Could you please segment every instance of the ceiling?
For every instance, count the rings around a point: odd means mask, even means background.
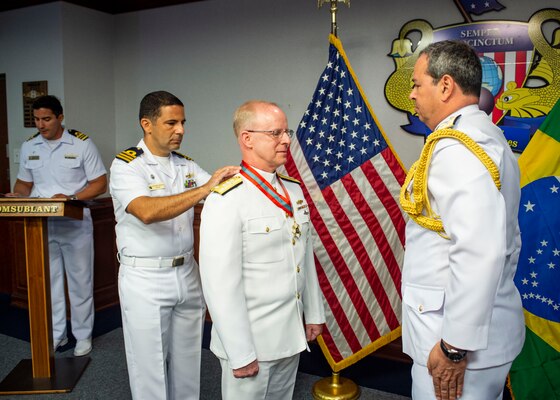
[[[109,1],[97,0],[65,0],[66,2],[86,7],[111,14],[116,14],[154,8],[186,3],[190,3],[205,0],[113,0]],[[4,11],[53,2],[54,0],[0,0],[0,12]]]

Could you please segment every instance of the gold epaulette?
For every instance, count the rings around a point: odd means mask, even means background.
[[[136,147],[132,147],[123,151],[116,155],[116,158],[128,163],[130,162],[139,156],[144,152],[142,148]]]
[[[89,139],[88,135],[76,130],[68,130],[68,133],[73,136],[83,141],[87,140]]]
[[[278,177],[282,178],[281,179],[293,182],[299,185],[301,185],[301,182],[298,180],[292,177],[280,174],[281,173],[277,173]]]
[[[236,175],[224,181],[218,185],[212,188],[211,191],[223,195],[225,194],[234,188],[242,184],[243,180],[241,176],[240,175]]]
[[[181,158],[188,159],[186,160],[194,161],[193,159],[188,156],[185,155],[181,153],[174,151],[172,153],[177,156]]]
[[[38,132],[28,138],[26,141],[30,141],[39,135],[41,134]]]

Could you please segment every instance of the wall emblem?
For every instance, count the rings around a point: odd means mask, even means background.
[[[431,43],[447,39],[464,41],[473,47],[479,54],[483,70],[483,86],[479,106],[491,116],[493,120],[503,131],[513,151],[522,152],[531,136],[543,121],[560,96],[560,9],[545,9],[538,11],[526,22],[493,20],[471,21],[466,10],[476,13],[485,12],[484,6],[492,5],[496,11],[504,7],[496,1],[462,1],[458,6],[468,22],[436,28],[424,20],[411,20],[401,28],[397,39],[393,41],[390,54],[395,64],[395,70],[389,77],[385,86],[385,97],[392,107],[407,113],[409,124],[401,126],[406,132],[417,135],[428,135],[431,131],[415,116],[413,102],[408,98],[412,84],[411,80],[413,68],[421,50]],[[547,29],[543,29],[545,24],[549,24]]]

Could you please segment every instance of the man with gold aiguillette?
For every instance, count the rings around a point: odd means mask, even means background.
[[[406,227],[406,246],[402,282],[403,308],[402,325],[403,351],[412,357],[412,398],[417,399],[455,399],[459,397],[463,400],[501,399],[507,375],[513,360],[521,350],[524,340],[524,324],[520,295],[513,281],[519,256],[521,241],[517,217],[520,199],[519,172],[516,160],[502,132],[478,106],[482,76],[481,65],[477,54],[466,44],[453,41],[432,43],[421,52],[413,72],[413,87],[410,97],[421,120],[434,132],[430,134],[419,159],[411,168],[401,192],[401,206],[411,217]]]

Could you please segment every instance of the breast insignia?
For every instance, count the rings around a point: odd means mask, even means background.
[[[136,147],[132,147],[123,151],[116,155],[116,158],[128,163],[130,162],[139,156],[144,152],[142,148]]]
[[[88,135],[76,130],[68,130],[69,134],[83,141],[84,141],[89,139]]]
[[[41,134],[38,132],[28,138],[26,141],[30,141],[35,138],[39,135]]]
[[[212,188],[211,191],[215,192],[221,195],[225,194],[234,188],[237,187],[243,183],[243,178],[239,175],[235,175],[227,180]]]
[[[194,161],[193,159],[188,156],[185,155],[181,153],[174,151],[172,153],[177,156],[181,158],[188,159],[186,160]]]
[[[298,180],[292,177],[280,174],[280,173],[277,174],[281,179],[295,183],[299,185],[301,185],[301,182]]]

